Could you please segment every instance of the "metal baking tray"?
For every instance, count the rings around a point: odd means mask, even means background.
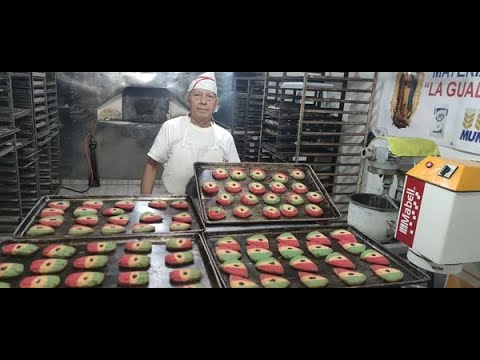
[[[198,198],[200,216],[205,224],[216,226],[235,225],[269,224],[316,223],[340,218],[341,214],[310,165],[306,164],[284,163],[211,163],[194,163],[195,172],[196,192],[192,191],[188,194],[193,198]],[[259,195],[259,202],[257,205],[249,206],[252,213],[251,217],[247,219],[242,219],[236,218],[233,214],[233,209],[237,206],[242,205],[240,198],[241,194],[248,193],[248,183],[255,181],[248,176],[249,172],[256,168],[262,168],[267,174],[266,180],[258,181],[264,185],[269,192],[268,185],[272,181],[271,176],[273,173],[282,172],[288,174],[291,170],[298,169],[302,170],[306,175],[305,179],[300,181],[308,187],[309,191],[319,192],[326,199],[322,203],[318,204],[324,211],[324,215],[319,218],[315,218],[311,217],[304,212],[304,207],[309,203],[305,196],[305,204],[297,207],[299,214],[294,218],[287,218],[282,216],[280,219],[268,219],[263,216],[262,211],[265,204]],[[220,192],[223,191],[223,184],[233,179],[229,178],[225,180],[215,180],[212,176],[212,171],[217,168],[223,168],[228,171],[236,169],[242,169],[246,171],[247,175],[246,180],[238,181],[242,186],[242,192],[234,194],[235,200],[231,205],[223,207],[225,211],[225,219],[218,221],[213,221],[208,218],[207,214],[208,208],[216,206],[216,196],[205,196],[201,189],[203,183],[207,181],[214,181],[220,186]],[[283,194],[279,194],[281,201],[275,208],[287,203],[285,197],[291,190],[292,180],[289,176],[289,182],[285,184],[288,190]]]
[[[149,284],[144,288],[171,288],[180,286],[169,283],[169,272],[180,269],[196,267],[202,272],[202,279],[197,283],[207,288],[220,288],[218,275],[214,270],[206,251],[204,247],[204,243],[200,238],[199,234],[190,234],[187,236],[183,235],[162,235],[148,238],[138,237],[122,238],[118,237],[107,239],[118,244],[114,253],[104,255],[109,257],[108,263],[103,269],[95,270],[80,270],[73,268],[73,261],[78,258],[87,255],[86,248],[87,244],[92,242],[90,239],[84,238],[75,241],[69,240],[56,243],[76,247],[76,254],[68,260],[68,266],[58,274],[62,280],[58,288],[65,288],[64,280],[71,272],[92,271],[98,271],[105,274],[105,279],[100,287],[105,288],[119,288],[117,277],[121,271],[136,271],[134,270],[123,270],[119,268],[118,262],[121,256],[125,254],[124,248],[124,244],[129,241],[133,241],[137,240],[148,241],[152,243],[152,252],[143,254],[150,257],[150,267],[146,270],[149,274]],[[165,243],[168,239],[187,237],[192,238],[193,246],[192,252],[194,257],[194,263],[190,265],[174,267],[165,264],[165,255],[170,254],[166,249]],[[33,256],[27,257],[11,257],[0,254],[0,263],[7,262],[20,263],[24,265],[25,269],[23,273],[20,277],[13,279],[5,279],[0,281],[9,283],[12,288],[17,288],[24,277],[37,275],[29,270],[30,264],[35,260],[44,258],[41,254],[43,248],[53,243],[44,240],[34,243],[40,248]],[[18,242],[13,240],[8,240],[0,243],[0,247],[6,245]],[[33,243],[29,241],[22,241],[22,243]]]
[[[163,195],[144,197],[146,196],[74,196],[46,195],[41,198],[20,224],[13,234],[15,238],[35,241],[43,239],[54,240],[54,241],[80,238],[82,236],[74,236],[68,235],[68,231],[75,223],[75,219],[72,212],[85,201],[90,200],[101,200],[105,203],[103,207],[98,213],[99,221],[93,233],[83,237],[94,239],[102,239],[114,237],[125,237],[129,236],[146,237],[165,233],[180,234],[200,232],[204,230],[201,224],[198,214],[193,206],[190,198],[180,195]],[[35,237],[28,236],[27,232],[30,227],[38,222],[40,213],[47,205],[51,201],[63,201],[61,200],[70,201],[71,205],[66,211],[64,217],[64,222],[61,227],[57,228],[54,234],[49,236]],[[129,223],[125,226],[127,231],[123,234],[105,235],[101,233],[102,226],[108,223],[107,218],[101,214],[102,209],[112,207],[116,201],[134,199],[136,203],[134,210],[130,212],[126,212],[130,218]],[[159,213],[163,218],[163,222],[156,224],[151,224],[156,228],[155,232],[149,233],[132,233],[133,225],[138,224],[141,215],[148,211]],[[184,211],[188,211],[192,216],[192,224],[191,230],[171,232],[170,227],[173,216]],[[148,207],[148,203],[154,199],[170,202],[178,200],[186,200],[189,204],[189,210],[177,210],[170,207],[164,210],[159,210]]]
[[[289,232],[297,237],[305,256],[314,262],[319,268],[318,274],[326,277],[329,281],[327,288],[368,288],[401,287],[421,284],[427,286],[430,280],[429,276],[402,258],[391,252],[382,245],[370,239],[351,226],[322,228],[322,227],[304,229],[294,228],[288,228],[278,231],[249,231],[206,233],[202,234],[202,238],[206,243],[206,247],[220,277],[222,287],[229,287],[229,275],[224,273],[220,269],[220,263],[215,254],[215,243],[224,236],[230,235],[240,244],[242,256],[240,260],[245,264],[249,272],[249,278],[261,287],[260,276],[260,271],[256,269],[254,264],[247,254],[246,249],[246,239],[255,234],[263,234],[268,238],[273,257],[281,263],[285,271],[283,277],[289,280],[291,288],[305,288],[299,278],[297,270],[289,266],[289,261],[284,259],[279,253],[276,239],[281,233]],[[306,236],[309,232],[317,230],[329,237],[332,243],[331,248],[345,256],[355,264],[355,271],[361,272],[367,276],[367,280],[364,285],[354,286],[347,285],[336,276],[331,265],[326,264],[324,258],[316,259],[308,250],[306,244]],[[358,242],[366,245],[368,249],[373,249],[384,255],[390,262],[391,267],[401,270],[404,274],[403,281],[395,283],[388,283],[375,275],[370,268],[371,264],[361,260],[359,255],[353,255],[344,250],[336,240],[330,238],[330,232],[339,229],[344,229],[354,234]]]

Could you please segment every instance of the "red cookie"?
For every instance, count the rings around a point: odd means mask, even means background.
[[[102,213],[105,216],[116,216],[124,214],[126,212],[122,209],[118,208],[107,208],[103,210]],[[90,214],[83,214],[79,216],[83,216],[88,215]]]
[[[339,229],[334,231],[330,233],[330,236],[341,243],[350,243],[357,242],[355,235],[348,231],[343,229]]]
[[[241,250],[240,244],[231,236],[225,236],[216,242],[216,248],[228,249],[233,250],[240,252]]]
[[[58,228],[59,227],[63,224],[64,220],[64,217],[62,216],[56,215],[58,216],[52,216],[44,217],[40,218],[39,223],[43,225],[49,226],[54,228]]]
[[[127,225],[129,222],[129,216],[127,215],[118,215],[120,216],[116,216],[110,217],[106,220],[110,223],[123,226]]]
[[[52,201],[47,204],[47,205],[49,208],[53,208],[62,210],[63,211],[67,210],[70,206],[70,202],[68,201]]]
[[[225,213],[223,208],[219,207],[212,207],[207,210],[208,217],[209,219],[215,221],[221,220],[225,218]]]
[[[248,185],[248,187],[249,191],[253,194],[258,195],[263,195],[266,191],[265,186],[262,184],[257,182],[253,182]]]
[[[97,215],[89,215],[87,216],[82,216],[75,219],[75,222],[78,224],[88,226],[96,226],[99,220]]]
[[[140,222],[145,223],[155,223],[160,222],[163,220],[162,216],[161,216],[158,214],[150,212],[146,212],[140,215]]]
[[[195,282],[199,282],[201,279],[202,275],[201,271],[197,268],[187,268],[185,269],[176,270],[174,271],[169,273],[170,282],[174,283],[175,284],[179,284]]]
[[[283,275],[284,273],[284,269],[280,262],[274,258],[272,256],[271,258],[267,258],[259,261],[255,264],[255,267],[262,272],[275,275]]]
[[[170,207],[171,207],[178,210],[188,210],[189,205],[187,201],[183,200],[177,200],[179,201],[174,201],[170,203]]]
[[[365,250],[360,256],[361,259],[365,261],[373,264],[389,266],[390,264],[389,260],[382,254],[374,250],[368,249],[370,250]]]
[[[238,193],[242,191],[242,187],[241,187],[240,183],[239,183],[235,181],[228,181],[225,186],[225,190],[230,193]]]
[[[116,243],[112,242],[92,242],[94,243],[89,243],[87,246],[87,253],[90,254],[102,254],[111,253],[115,251],[116,249]]]
[[[228,178],[229,176],[228,172],[226,169],[222,168],[216,168],[212,173],[212,177],[217,180],[224,180]]]
[[[271,182],[269,185],[270,190],[275,193],[277,194],[281,193],[285,193],[287,190],[286,186],[283,184],[279,182]]]
[[[149,267],[150,265],[150,257],[145,255],[141,255],[136,254],[132,255],[123,255],[119,260],[119,265],[121,268],[136,269],[144,269]]]
[[[284,204],[280,206],[280,210],[283,216],[290,218],[296,217],[298,214],[298,210],[295,206],[287,204]]]
[[[202,186],[202,190],[205,194],[209,195],[213,195],[218,193],[219,189],[218,185],[215,182],[209,181],[205,182],[204,182]]]
[[[245,206],[239,206],[235,208],[233,212],[236,217],[239,218],[244,219],[248,218],[252,215],[250,209]]]
[[[232,275],[241,276],[239,277],[247,278],[248,276],[248,270],[244,263],[238,260],[230,260],[232,261],[227,261],[224,263],[220,265],[221,270],[226,273]]]
[[[263,214],[266,218],[271,219],[277,219],[281,217],[281,213],[280,210],[275,207],[271,206],[265,206],[263,209]]]
[[[308,192],[307,194],[307,198],[310,202],[314,204],[318,204],[324,201],[325,199],[322,195],[317,192]]]
[[[45,208],[45,209],[41,211],[40,216],[41,218],[53,216],[62,216],[64,215],[64,211],[60,209],[54,208]]]
[[[192,223],[192,217],[190,213],[186,212],[182,212],[172,217],[174,218],[171,218],[175,221],[185,223]]]
[[[231,275],[229,279],[229,282],[230,288],[257,288],[259,287],[256,283],[249,279],[233,275]]]
[[[250,194],[243,194],[241,197],[241,201],[244,205],[251,206],[258,204],[259,200],[256,195]]]
[[[165,263],[170,266],[183,266],[188,265],[194,263],[194,258],[192,252],[188,251],[186,252],[179,252],[165,256]]]
[[[281,234],[276,238],[276,239],[279,245],[283,245],[290,246],[298,248],[300,248],[300,243],[295,235],[290,232],[286,232]]]
[[[75,272],[77,273],[72,273],[67,276],[65,280],[65,285],[70,288],[90,288],[100,286],[103,282],[105,278],[105,274],[98,272]]]
[[[318,206],[314,204],[309,204],[305,206],[305,210],[308,215],[312,217],[320,217],[324,214],[324,210]]]
[[[326,257],[325,262],[330,265],[336,267],[346,269],[355,269],[355,266],[353,262],[349,259],[343,255],[337,252],[332,252]]]
[[[300,194],[304,194],[308,193],[309,190],[306,185],[297,182],[292,185],[292,189],[295,193]]]
[[[157,209],[166,209],[168,206],[167,202],[162,200],[153,200],[148,203],[148,206]]]
[[[135,207],[135,201],[131,200],[120,200],[122,201],[117,201],[114,205],[114,207],[122,209],[128,211],[132,211]]]
[[[269,249],[269,242],[267,237],[263,234],[255,234],[246,239],[247,245],[254,247],[266,249]]]
[[[100,210],[103,206],[104,204],[102,200],[86,200],[88,201],[84,201],[82,204],[83,207],[94,208],[92,209]]]
[[[311,272],[315,273],[319,270],[316,264],[311,261],[311,260],[304,256],[300,255],[290,260],[289,265],[293,268],[300,271],[307,272]]]
[[[307,234],[306,238],[309,246],[310,245],[314,244],[317,245],[321,245],[330,246],[331,242],[329,238],[319,231],[317,230],[318,231],[313,231]]]
[[[232,204],[235,198],[234,196],[228,193],[222,193],[216,196],[216,203],[221,206],[227,206]]]

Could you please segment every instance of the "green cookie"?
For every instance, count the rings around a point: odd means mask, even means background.
[[[262,274],[260,276],[262,286],[266,288],[287,288],[290,284],[289,280],[286,279],[282,277],[272,275]]]
[[[68,234],[69,235],[73,236],[86,235],[90,234],[94,232],[94,229],[87,226],[81,225],[74,225],[69,229]]]
[[[50,245],[45,248],[42,253],[43,257],[54,258],[69,258],[75,254],[76,250],[74,247],[63,245]]]
[[[272,257],[273,253],[270,250],[262,248],[258,248],[249,246],[247,250],[248,257],[253,261],[256,263],[257,262],[264,259]]]
[[[0,279],[7,279],[16,277],[22,274],[24,270],[24,266],[23,264],[13,263],[0,263]]]
[[[308,288],[322,288],[327,286],[329,282],[330,281],[326,278],[322,276],[310,273],[304,272],[299,272],[299,276],[302,283]]]
[[[301,249],[286,245],[279,245],[278,249],[283,258],[287,260],[290,260],[294,258],[303,254],[304,253]]]
[[[146,224],[137,224],[133,226],[132,231],[134,233],[144,233],[155,232],[156,229],[154,225]]]
[[[103,226],[101,230],[102,234],[106,235],[115,234],[125,233],[126,232],[126,228],[124,226],[112,224],[107,224]]]
[[[225,262],[234,260],[238,260],[243,256],[238,251],[227,249],[218,248],[216,251],[216,255],[221,262]]]
[[[317,258],[325,257],[329,255],[333,252],[333,249],[324,245],[310,244],[312,245],[308,245],[308,249],[311,254],[312,254]]]
[[[28,256],[33,254],[38,250],[38,246],[32,244],[20,243],[13,243],[15,244],[6,245],[2,247],[2,254],[12,256]]]
[[[152,248],[152,243],[148,241],[131,241],[133,242],[129,242],[125,243],[125,251],[137,253],[146,253],[151,252]]]
[[[31,228],[27,231],[27,235],[33,237],[50,235],[54,234],[55,230],[55,229],[49,226],[41,225],[37,224],[30,227]]]

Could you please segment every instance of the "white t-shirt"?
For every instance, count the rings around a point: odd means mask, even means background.
[[[170,120],[164,123],[159,132],[148,154],[150,158],[164,165],[164,172],[162,178],[166,189],[169,193],[182,194],[185,192],[185,188],[190,178],[194,175],[193,166],[194,162],[226,162],[239,163],[240,161],[236,147],[232,136],[228,131],[213,123],[211,127],[207,128],[201,128],[191,123],[189,116],[182,116]],[[219,149],[214,152],[213,158],[211,152],[204,156],[205,151],[200,149]]]

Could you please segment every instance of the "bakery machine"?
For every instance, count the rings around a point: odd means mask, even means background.
[[[362,150],[362,158],[367,160],[367,168],[369,172],[380,176],[383,183],[383,191],[379,193],[361,193],[353,194],[350,199],[348,218],[348,223],[364,233],[372,239],[381,243],[388,243],[391,248],[401,252],[406,252],[405,246],[394,240],[395,229],[399,206],[399,202],[406,172],[428,155],[440,155],[435,143],[429,140],[413,138],[378,137],[370,142],[368,146]],[[392,197],[390,197],[392,185],[397,179]]]
[[[397,222],[395,237],[408,246],[407,258],[416,265],[433,273],[452,274],[461,272],[462,264],[480,262],[479,216],[480,212],[480,162],[463,160],[454,160],[429,156],[407,172],[400,209]]]
[[[377,137],[372,140],[367,147],[362,150],[362,158],[368,159],[368,172],[382,176],[383,186],[383,194],[388,197],[395,177],[398,179],[398,186],[401,187],[404,181],[405,173],[427,156],[436,156],[440,155],[438,148],[434,142],[426,139],[416,138],[382,137]]]

